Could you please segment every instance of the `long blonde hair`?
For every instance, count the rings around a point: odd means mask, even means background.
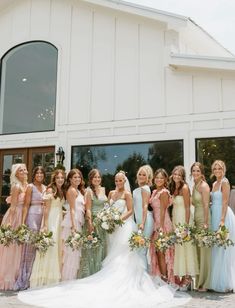
[[[23,163],[16,163],[18,164],[13,164],[11,170],[10,181],[11,187],[15,186],[19,186],[21,189],[22,190],[24,189],[24,185],[27,183],[27,179],[26,175],[23,184],[18,178],[16,175],[17,171],[21,168],[26,168],[26,165]]]
[[[210,178],[213,178],[214,177],[214,173],[213,171],[215,167],[215,165],[218,165],[222,168],[223,172],[223,177],[225,177],[226,171],[226,167],[225,163],[221,160],[215,160],[212,165],[211,168],[211,173]]]
[[[144,165],[140,167],[137,172],[137,178],[139,174],[142,170],[143,171],[145,172],[147,177],[147,181],[146,185],[152,186],[150,185],[152,185],[153,175],[153,171],[151,166],[149,165]]]

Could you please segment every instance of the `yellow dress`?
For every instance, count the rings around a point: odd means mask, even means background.
[[[196,251],[196,247],[191,244],[191,242],[189,242],[181,245],[176,243],[175,248],[174,270],[174,274],[181,277],[186,275],[195,276],[198,274],[198,264]],[[179,223],[183,224],[186,223],[185,218],[185,209],[183,196],[179,195],[178,195],[174,197],[173,198],[173,225],[174,227]],[[188,223],[192,224],[193,220],[191,215],[190,217],[190,222]]]
[[[30,288],[35,287],[57,283],[61,280],[61,265],[62,261],[61,254],[61,233],[62,211],[62,207],[65,202],[65,199],[55,198],[51,195],[46,199],[51,198],[51,203],[48,218],[48,231],[53,231],[53,239],[55,243],[54,246],[50,247],[49,248],[44,256],[42,256],[37,252],[33,266],[32,273],[30,279]]]
[[[199,267],[199,274],[196,278],[196,288],[203,288],[207,289],[210,287],[210,283],[211,261],[211,248],[201,247],[197,247],[197,252]],[[194,217],[195,225],[198,228],[203,228],[204,222],[204,211],[201,192],[200,194],[196,188],[193,189],[192,198],[193,204],[195,207]],[[210,220],[211,222],[210,214],[210,210],[209,213],[209,222],[208,226],[210,230]]]

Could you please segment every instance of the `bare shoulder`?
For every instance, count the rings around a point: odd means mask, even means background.
[[[132,196],[131,192],[130,192],[126,190],[125,191],[124,193],[126,198],[132,198]]]
[[[76,188],[75,188],[71,186],[70,186],[66,194],[67,195],[73,196],[77,196],[77,192]]]
[[[17,184],[15,185],[13,185],[11,189],[11,193],[13,194],[14,193],[19,193],[21,190],[19,185]]]
[[[229,187],[230,189],[230,184],[227,178],[224,178],[222,181],[221,185],[223,186],[221,187],[228,188]]]
[[[211,191],[210,190],[210,188],[207,182],[203,181],[201,184],[201,190],[207,192]]]
[[[188,184],[185,183],[182,188],[182,193],[188,193],[189,192],[189,188]]]
[[[116,190],[112,190],[110,191],[108,196],[111,197],[114,195],[115,191]]]

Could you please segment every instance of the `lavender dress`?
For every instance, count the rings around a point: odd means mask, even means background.
[[[35,248],[32,245],[26,244],[23,247],[21,262],[19,275],[15,284],[14,290],[23,290],[29,288],[29,280],[32,270],[33,263],[35,258],[36,252]],[[26,225],[32,230],[39,231],[41,226],[42,218],[43,214],[42,199],[43,194],[47,188],[43,185],[43,191],[41,193],[34,184],[29,184],[32,188],[32,194],[31,203],[29,208],[27,217],[26,221]]]

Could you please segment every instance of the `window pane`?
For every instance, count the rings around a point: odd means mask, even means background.
[[[57,69],[57,49],[53,46],[45,42],[32,42],[15,47],[7,53],[2,60],[1,75],[0,120],[0,134],[6,134],[54,130],[55,126],[55,113],[56,91]]]
[[[197,155],[197,160],[202,163],[205,167],[206,177],[210,185],[213,180],[210,179],[211,170],[211,166],[214,161],[218,159],[224,161],[227,169],[226,176],[229,180],[231,185],[235,185],[235,137],[224,137],[222,138],[209,138],[197,139],[196,142]]]
[[[89,172],[92,168],[98,168],[101,172],[103,176],[103,185],[107,188],[107,192],[114,187],[113,177],[116,172],[123,169],[126,173],[131,185],[132,189],[135,188],[135,183],[136,173],[139,167],[144,164],[150,164],[154,170],[161,167],[166,169],[170,173],[175,165],[183,164],[183,140],[177,140],[175,141],[166,141],[147,143],[116,144],[114,145],[88,146],[76,146],[72,147],[72,168],[78,168],[82,171],[86,180]]]
[[[38,153],[34,153],[32,157],[33,160],[32,165],[32,169],[33,169],[38,166],[43,166],[44,170],[45,170],[46,176],[45,183],[48,184],[50,183],[51,175],[54,169],[54,152],[50,152],[46,153],[45,152],[41,153],[36,152]]]

